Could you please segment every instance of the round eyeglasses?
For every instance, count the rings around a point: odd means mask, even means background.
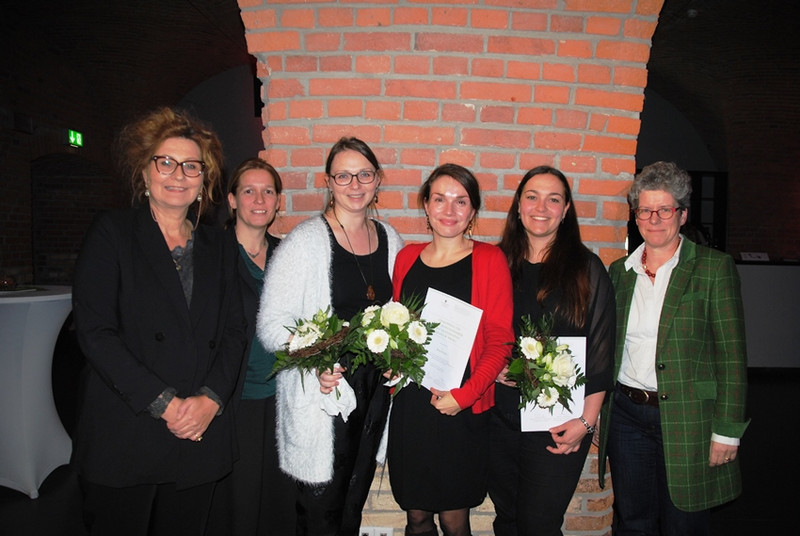
[[[683,207],[662,207],[654,210],[643,208],[633,209],[632,212],[638,220],[649,220],[653,214],[657,214],[660,219],[664,220],[671,219],[677,211],[683,210]]]
[[[346,186],[350,184],[354,177],[361,184],[369,184],[373,182],[377,176],[377,172],[372,170],[363,170],[356,173],[343,172],[339,172],[332,175],[331,176],[336,184],[342,186]]]
[[[180,165],[184,176],[190,178],[194,178],[199,176],[204,172],[205,162],[198,160],[188,160],[183,162],[179,162],[169,156],[156,155],[151,158],[155,163],[157,171],[165,175],[173,174]]]

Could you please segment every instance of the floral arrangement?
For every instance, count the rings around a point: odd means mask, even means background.
[[[574,362],[569,348],[567,344],[558,345],[557,338],[550,335],[553,316],[543,316],[535,325],[527,315],[521,319],[521,334],[515,343],[507,375],[508,379],[515,381],[520,391],[521,397],[520,409],[532,403],[542,408],[549,408],[551,415],[556,404],[561,404],[567,411],[572,400],[571,390],[586,383],[586,379],[579,366]]]
[[[345,350],[345,340],[349,331],[349,323],[341,319],[330,311],[329,307],[324,310],[321,309],[310,318],[297,320],[294,327],[286,327],[293,335],[290,341],[285,345],[285,349],[276,352],[276,361],[270,376],[274,376],[283,369],[296,368],[304,373],[314,370],[332,370]]]
[[[422,308],[421,300],[413,298],[404,302],[390,301],[382,306],[371,306],[355,316],[351,321],[347,347],[355,356],[351,366],[371,362],[383,372],[391,371],[392,375],[399,379],[393,392],[394,397],[410,379],[420,385],[424,376],[423,367],[427,360],[427,345],[430,341],[431,335],[439,324],[423,321],[420,316]]]

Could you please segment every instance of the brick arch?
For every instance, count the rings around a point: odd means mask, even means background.
[[[327,148],[342,135],[360,136],[375,149],[388,174],[381,191],[381,213],[409,240],[426,240],[424,224],[416,207],[416,190],[433,166],[453,161],[471,168],[481,180],[485,205],[477,231],[478,239],[497,240],[512,193],[525,171],[544,162],[562,169],[572,182],[584,239],[607,263],[623,254],[628,210],[624,195],[635,170],[635,157],[651,41],[664,0],[641,1],[613,0],[594,2],[583,0],[521,2],[502,0],[471,5],[396,1],[315,4],[253,0],[239,0],[249,53],[256,57],[262,86],[265,157],[280,169],[284,177],[288,228],[320,210],[323,166]],[[596,455],[592,454],[564,526],[569,534],[608,529],[611,519],[611,491],[600,492],[595,483]],[[401,528],[404,521],[385,491],[371,497],[365,512],[365,524]],[[475,534],[491,534],[491,506],[484,505],[473,514]]]

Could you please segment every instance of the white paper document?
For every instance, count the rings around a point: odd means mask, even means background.
[[[426,321],[440,323],[434,331],[427,349],[427,361],[423,369],[425,374],[421,385],[429,389],[433,387],[440,390],[450,390],[460,387],[469,358],[482,314],[482,310],[461,300],[429,287],[421,317]]]
[[[532,431],[546,431],[555,426],[562,424],[568,420],[581,416],[583,412],[585,385],[581,385],[571,391],[572,400],[569,412],[560,404],[556,402],[551,415],[550,408],[543,408],[535,406],[531,403],[521,410],[521,431],[525,432]],[[574,361],[585,376],[586,370],[586,337],[558,337],[558,344],[568,344]]]

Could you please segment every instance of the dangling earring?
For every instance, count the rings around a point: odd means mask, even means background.
[[[373,199],[373,203],[376,205],[378,204],[378,199],[379,201],[378,194],[378,189],[376,189],[375,194]]]
[[[334,203],[335,203],[333,195],[332,190],[329,189],[329,200],[328,207],[332,208],[333,206],[334,208]]]
[[[197,201],[200,202],[202,201],[202,190],[201,193],[199,193],[197,197]]]
[[[150,192],[149,187],[145,190],[144,194],[146,197],[150,197]]]
[[[429,217],[426,213],[426,228],[429,232],[432,229],[429,218]]]
[[[472,233],[474,220],[471,220],[468,226],[467,231],[468,238],[471,239],[472,237]]]

